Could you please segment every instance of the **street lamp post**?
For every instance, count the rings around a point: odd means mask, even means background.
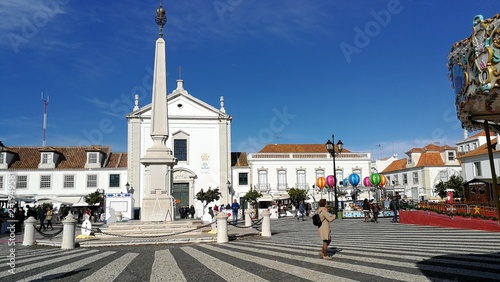
[[[334,192],[334,196],[335,204],[334,203],[335,214],[337,215],[339,207],[338,202],[337,188],[336,163],[335,165],[336,154],[340,154],[343,148],[343,144],[341,140],[338,141],[336,145],[337,145],[337,152],[335,152],[334,140],[334,136],[332,133],[332,139],[327,141],[325,145],[328,152],[329,152],[332,157],[333,161],[333,175],[335,178]]]

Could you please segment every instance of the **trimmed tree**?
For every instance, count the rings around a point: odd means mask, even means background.
[[[103,196],[100,192],[96,190],[96,191],[85,196],[84,197],[84,201],[90,206],[88,207],[92,207],[96,204],[100,203],[105,200],[104,199]]]
[[[249,191],[243,197],[244,200],[249,203],[253,205],[256,209],[257,217],[258,215],[258,204],[257,200],[258,198],[264,196],[260,192],[251,187]]]
[[[293,204],[296,206],[297,206],[299,202],[304,201],[306,200],[307,196],[306,190],[297,188],[291,188],[287,191]]]
[[[449,189],[454,189],[454,198],[459,198],[463,199],[464,193],[464,187],[465,183],[462,178],[463,177],[455,175],[451,175],[447,182],[440,181],[435,187],[434,193],[435,191],[441,199],[447,197],[447,193],[446,190]]]

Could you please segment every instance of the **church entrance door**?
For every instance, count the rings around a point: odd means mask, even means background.
[[[189,207],[189,183],[173,183],[172,195],[175,199],[176,204],[175,213],[175,218],[177,219],[181,218],[180,208],[183,207]]]

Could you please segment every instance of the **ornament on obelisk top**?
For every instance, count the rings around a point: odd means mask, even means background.
[[[156,9],[156,14],[155,21],[159,28],[159,37],[162,38],[163,36],[163,28],[167,21],[166,16],[166,11],[162,6],[162,1],[160,1],[160,5],[159,8]]]

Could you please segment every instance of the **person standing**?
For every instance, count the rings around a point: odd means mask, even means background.
[[[45,220],[47,221],[46,228],[48,229],[50,225],[51,230],[53,230],[54,229],[51,222],[53,215],[52,207],[48,207],[46,214]]]
[[[380,207],[377,201],[373,201],[373,198],[372,200],[371,209],[373,217],[371,221],[378,223],[378,218],[380,210]]]
[[[367,198],[365,198],[363,202],[362,208],[363,208],[364,217],[364,221],[365,223],[370,221],[370,203],[369,203]]]
[[[192,216],[190,217],[194,219],[195,211],[194,205],[191,205],[189,211],[191,215]]]
[[[304,217],[305,211],[305,209],[302,201],[300,201],[298,209],[299,211],[299,216],[298,215],[297,219],[299,222],[299,217],[303,218],[302,219],[302,221],[305,221]]]
[[[391,221],[391,222],[395,223],[399,222],[398,219],[399,204],[398,200],[396,196],[394,196],[391,201],[390,204],[390,208],[393,213],[393,217]]]
[[[320,238],[323,242],[322,250],[319,254],[323,259],[328,260],[332,260],[332,258],[327,255],[327,248],[331,242],[331,235],[330,222],[336,219],[336,215],[330,215],[328,212],[328,206],[325,198],[319,201],[319,207],[317,211],[320,217],[322,224],[318,229]]]
[[[42,231],[43,228],[43,231],[47,230],[47,229],[44,223],[45,222],[45,218],[46,216],[44,208],[41,206],[40,205],[38,212],[38,219],[40,223],[39,231]]]
[[[237,222],[238,220],[238,211],[240,207],[240,205],[238,204],[236,199],[234,199],[234,201],[231,206],[232,211],[233,221],[236,225],[238,222]]]

